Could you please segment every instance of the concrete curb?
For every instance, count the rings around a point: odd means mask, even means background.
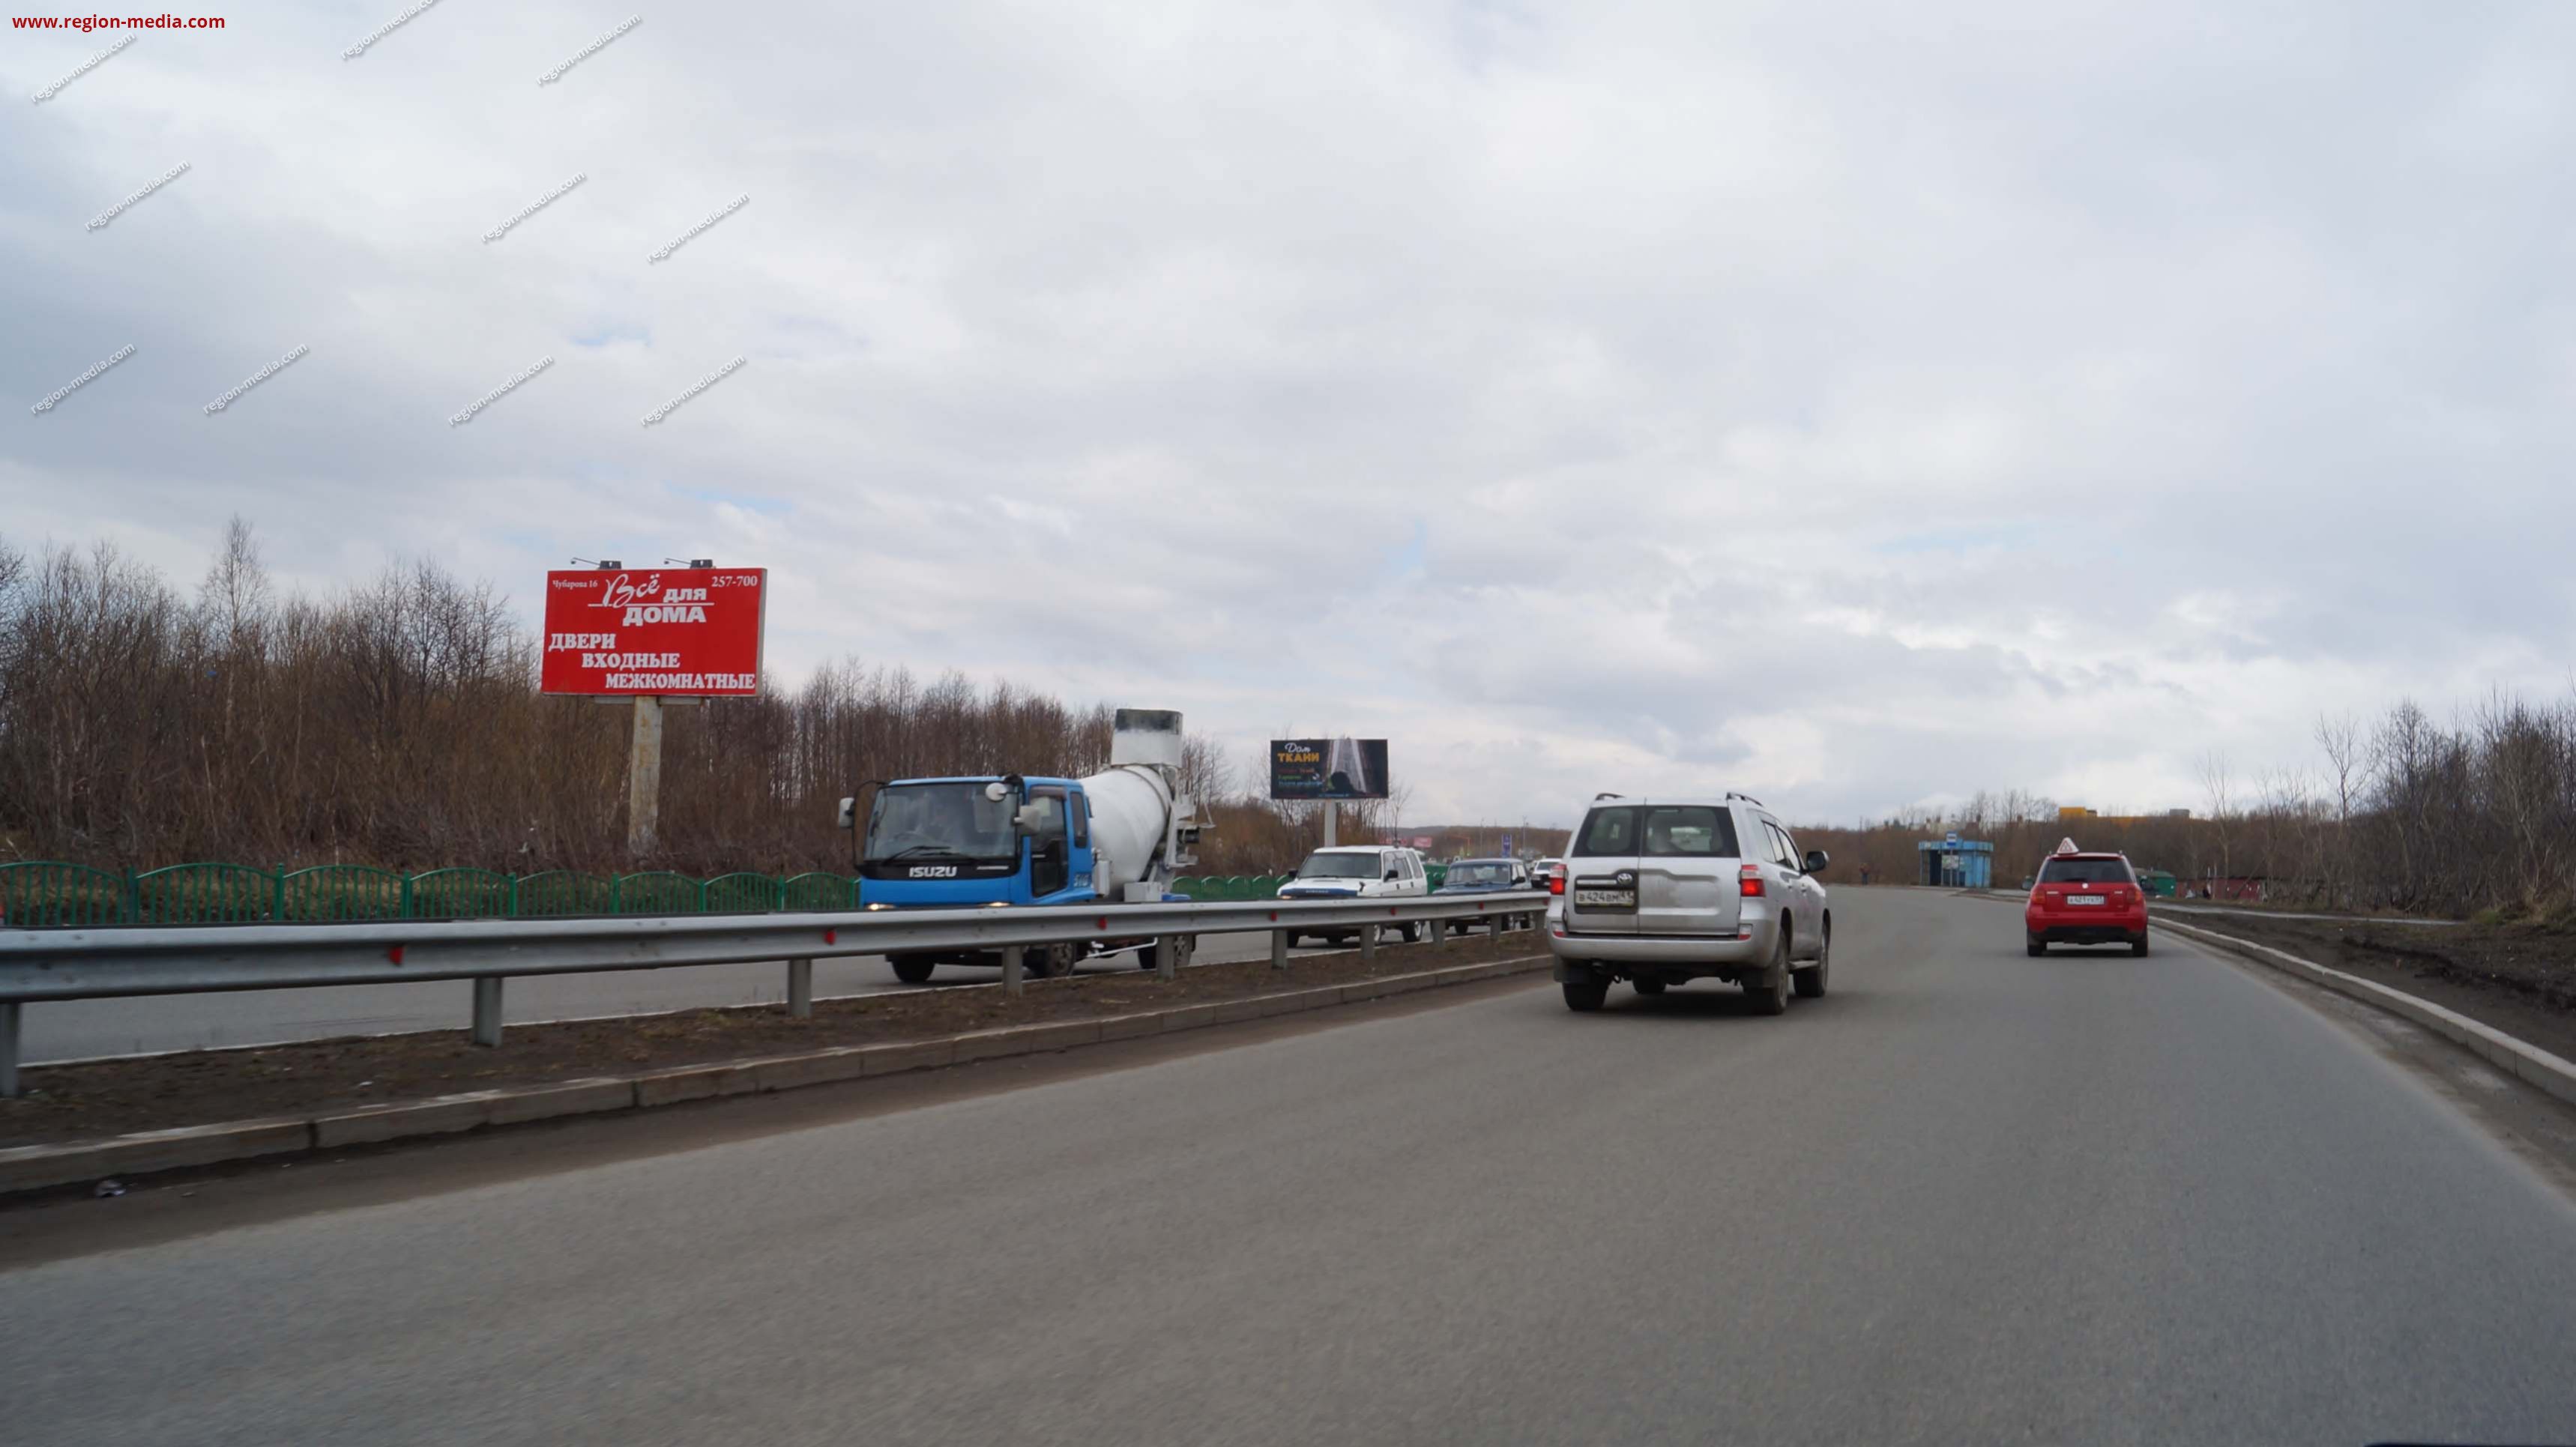
[[[2398,1016],[2457,1043],[2505,1073],[2530,1084],[2561,1101],[2576,1106],[2576,1062],[2572,1062],[2449,1009],[2396,989],[2309,961],[2279,949],[2165,917],[2159,926],[2215,942],[2330,990]]]
[[[729,1061],[320,1112],[309,1116],[202,1125],[83,1141],[0,1149],[0,1196],[95,1180],[604,1112],[640,1109],[724,1095],[762,1093],[1029,1054],[1064,1051],[1091,1044],[1249,1021],[1420,990],[1473,983],[1549,968],[1553,957],[1543,954],[1105,1018],[1007,1027],[918,1042],[830,1048],[782,1056]]]

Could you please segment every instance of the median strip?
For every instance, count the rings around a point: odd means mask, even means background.
[[[306,1112],[0,1149],[0,1194],[40,1190],[97,1180],[475,1130],[532,1121],[645,1108],[724,1096],[802,1088],[1251,1021],[1415,991],[1482,982],[1549,968],[1549,955],[1508,953],[1525,940],[1488,941],[1496,958],[1124,1013],[969,1030],[932,1039],[847,1045],[362,1105],[340,1101]],[[1148,977],[1113,980],[1078,977],[1059,985],[1171,986]],[[1355,955],[1313,957],[1299,964],[1338,968]],[[1458,947],[1402,946],[1405,953],[1435,956]],[[945,992],[927,991],[923,995],[861,997],[866,1000],[916,1000]],[[1232,967],[1207,966],[1185,973],[1187,977]],[[546,1027],[525,1027],[514,1035],[531,1036]]]

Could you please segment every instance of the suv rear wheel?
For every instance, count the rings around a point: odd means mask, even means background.
[[[1793,982],[1796,994],[1802,998],[1820,998],[1827,993],[1829,959],[1831,940],[1830,925],[1828,921],[1817,959],[1809,965],[1794,971]]]
[[[1744,989],[1755,1015],[1777,1016],[1785,1013],[1790,996],[1791,984],[1789,929],[1787,921],[1783,920],[1778,927],[1778,945],[1769,968],[1759,973],[1747,973],[1744,980]]]
[[[1565,1003],[1570,1010],[1578,1012],[1591,1012],[1601,1010],[1606,1000],[1609,982],[1599,979],[1577,981],[1564,981],[1562,987]]]

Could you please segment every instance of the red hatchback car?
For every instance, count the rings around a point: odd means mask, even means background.
[[[2042,865],[2028,897],[2024,914],[2028,955],[2045,956],[2050,944],[2128,944],[2134,956],[2149,954],[2148,921],[2145,893],[2125,856],[2117,853],[2081,852],[2068,839]]]

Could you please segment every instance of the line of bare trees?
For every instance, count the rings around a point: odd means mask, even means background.
[[[2199,761],[2200,800],[2191,817],[2063,820],[2055,801],[2019,791],[1978,795],[1957,810],[1916,812],[1855,829],[1811,828],[1801,835],[1836,854],[1838,873],[1855,879],[1863,865],[1881,882],[1915,878],[1918,842],[1950,831],[1995,843],[1995,883],[2010,888],[2065,836],[2087,849],[2120,849],[2141,867],[2166,869],[2185,880],[2260,879],[2262,897],[2271,901],[2453,915],[2538,916],[2576,907],[2576,698],[2541,704],[2498,693],[2446,725],[2413,701],[2401,701],[2372,722],[2349,716],[2320,718],[2314,732],[2315,762],[2240,779],[2220,755]]]
[[[462,863],[515,871],[635,868],[624,851],[628,712],[537,692],[538,644],[496,592],[425,563],[396,564],[371,583],[322,599],[279,594],[250,527],[237,521],[193,596],[109,546],[29,552],[0,537],[0,860],[38,858],[137,868],[203,859],[266,863],[357,862],[407,870]],[[953,673],[933,681],[852,661],[820,668],[802,687],[666,713],[658,866],[687,872],[847,870],[848,840],[832,826],[836,800],[864,780],[945,774],[1090,772],[1107,764],[1113,710],[1075,707],[1001,683],[984,689]],[[1290,868],[1315,839],[1317,821],[1235,793],[1235,773],[1206,738],[1187,740],[1184,785],[1218,815],[1199,852],[1208,872],[1249,873]],[[1358,812],[1344,817],[1345,838],[1360,838],[1371,821]]]
[[[292,863],[355,862],[409,869],[463,863],[512,870],[625,868],[626,711],[537,692],[537,641],[492,589],[413,562],[326,599],[279,595],[248,525],[236,522],[193,596],[108,546],[28,552],[0,539],[0,859],[54,858],[136,869],[197,859]],[[2321,719],[2313,765],[2239,780],[2220,757],[2204,759],[2194,817],[2061,821],[2055,802],[2026,793],[1981,794],[1946,816],[1920,812],[1853,829],[1809,828],[1801,837],[1834,852],[1840,878],[1913,879],[1919,841],[1950,829],[1996,844],[1996,882],[2009,888],[2065,834],[2189,879],[2262,877],[2268,898],[2458,914],[2546,912],[2576,902],[2576,699],[2543,705],[2497,694],[2448,725],[2407,701],[2373,721]],[[696,873],[847,868],[848,840],[831,826],[835,801],[862,780],[940,774],[1089,772],[1106,764],[1113,713],[949,674],[933,681],[852,661],[821,668],[803,686],[666,714],[660,854],[648,864]],[[1206,738],[1188,740],[1185,785],[1216,817],[1200,851],[1203,871],[1250,874],[1290,868],[1320,836],[1320,806],[1267,801],[1265,757],[1234,768]],[[1340,838],[1359,843],[1405,821],[1403,798],[1341,806]]]

